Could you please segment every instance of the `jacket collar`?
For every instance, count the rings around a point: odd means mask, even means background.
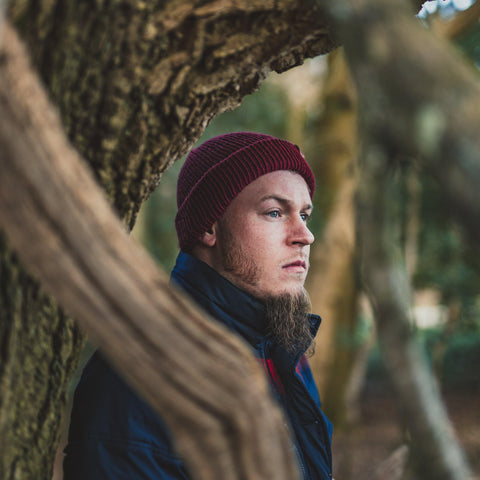
[[[205,263],[184,252],[180,252],[177,258],[176,264],[171,274],[171,281],[183,289],[208,313],[218,320],[225,324],[244,337],[252,346],[256,346],[266,335],[266,322],[264,312],[264,306],[262,302],[248,293],[238,288]],[[316,315],[310,315],[312,334],[316,334],[322,319]]]
[[[172,282],[178,285],[183,289],[208,313],[240,334],[251,344],[256,345],[266,334],[266,325],[263,304],[256,298],[238,288],[205,263],[186,253],[180,252],[171,275]]]

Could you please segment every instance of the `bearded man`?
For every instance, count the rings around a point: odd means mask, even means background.
[[[332,426],[321,410],[319,397],[306,358],[320,323],[320,317],[308,313],[309,304],[304,285],[309,266],[309,250],[314,238],[307,225],[312,209],[312,199],[315,187],[314,176],[298,147],[289,142],[264,134],[237,132],[213,138],[190,152],[179,175],[177,190],[178,211],[175,221],[180,250],[171,278],[173,282],[187,293],[214,318],[230,328],[250,344],[253,352],[262,362],[274,396],[283,410],[292,434],[292,443],[303,478],[310,480],[329,480],[332,476],[331,440]],[[160,417],[126,385],[97,353],[88,364],[76,391],[64,467],[65,480],[89,479],[174,480],[191,478],[185,465],[175,452],[171,435]]]

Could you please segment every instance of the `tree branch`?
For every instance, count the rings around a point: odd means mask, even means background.
[[[181,294],[169,286],[167,277],[157,270],[152,260],[132,242],[100,191],[88,169],[63,136],[60,122],[27,62],[25,52],[12,28],[6,24],[4,48],[0,53],[0,203],[0,224],[26,266],[41,280],[42,284],[79,322],[133,386],[163,415],[173,432],[179,452],[185,457],[195,479],[296,479],[298,474],[280,411],[272,403],[263,373],[247,346],[213,321],[209,321]]]

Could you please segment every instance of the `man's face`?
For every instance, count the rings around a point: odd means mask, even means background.
[[[314,239],[306,224],[312,209],[308,187],[303,177],[296,173],[288,171],[277,171],[261,176],[247,186],[231,203],[223,216],[215,226],[216,241],[212,267],[237,286],[259,298],[289,294],[298,294],[303,291],[303,287],[308,270],[310,246]]]

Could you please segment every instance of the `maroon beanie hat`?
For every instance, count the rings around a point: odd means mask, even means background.
[[[223,214],[233,199],[249,184],[262,175],[279,170],[290,170],[298,173],[305,179],[312,198],[315,190],[315,182],[313,174],[304,157],[297,146],[287,141],[263,134],[246,132],[238,132],[217,136],[205,142],[190,152],[180,172],[177,185],[177,212],[175,223],[180,248],[185,251],[190,250],[202,236]]]

